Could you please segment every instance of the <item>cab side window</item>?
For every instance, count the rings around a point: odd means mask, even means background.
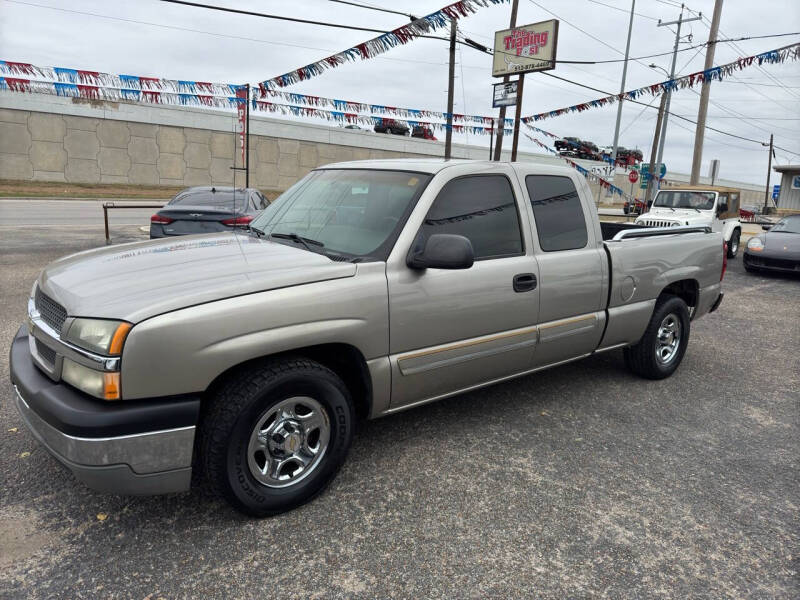
[[[585,248],[588,241],[588,235],[585,218],[578,193],[570,177],[543,175],[528,175],[525,180],[532,205],[541,249],[546,252]]]
[[[468,238],[472,244],[476,260],[522,255],[523,247],[519,217],[513,190],[507,178],[501,175],[464,176],[451,181],[444,186],[431,207],[420,232],[423,241],[433,234],[439,233],[460,235]]]

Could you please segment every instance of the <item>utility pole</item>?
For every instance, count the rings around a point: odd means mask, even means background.
[[[495,120],[493,119],[490,130],[490,137],[489,156],[489,160],[490,162],[493,158],[493,144],[494,134],[495,124]]]
[[[773,143],[774,137],[772,133],[770,136],[769,149],[768,166],[766,184],[764,199],[764,214],[768,213],[768,204],[770,193],[771,165],[774,150],[773,149]],[[762,143],[763,147],[767,144]]]
[[[525,74],[521,73],[518,78],[516,112],[515,112],[511,159],[512,163],[517,160],[517,153],[519,138],[521,113],[522,109],[522,104],[524,80]]]
[[[677,56],[680,40],[680,33],[682,24],[702,19],[702,13],[698,13],[698,17],[683,19],[682,13],[685,5],[681,4],[681,12],[677,21],[667,22],[663,22],[659,20],[657,27],[677,25],[677,29],[676,34],[669,79],[674,80],[676,75],[675,71]],[[663,161],[663,155],[668,121],[672,90],[666,91],[667,96],[660,139],[656,161],[660,165]]]
[[[447,102],[447,123],[446,128],[445,151],[444,159],[451,159],[452,143],[454,82],[455,60],[456,34],[456,19],[451,19],[449,54],[449,78]]]
[[[699,182],[700,171],[701,165],[705,126],[710,90],[710,82],[704,79],[702,86],[700,100],[697,122],[692,167],[690,179],[690,184],[696,186]],[[704,71],[710,69],[713,65],[716,44],[722,8],[723,0],[715,0],[714,12],[713,13],[704,66]]]
[[[668,97],[666,93],[662,92],[654,135],[649,167],[649,176],[644,198],[645,206],[645,210],[647,210],[647,206],[652,196],[652,192],[656,178],[655,169],[656,171],[656,160],[657,150],[659,146],[659,140],[661,136],[662,121],[664,117],[666,101]]]
[[[499,124],[497,130],[497,135],[494,152],[494,160],[499,161],[501,156],[503,136],[503,131],[505,126],[506,110],[506,106],[501,106],[499,114]],[[518,5],[518,0],[512,0],[512,4],[509,28],[513,29],[516,25],[516,21]],[[503,83],[506,84],[509,80],[509,76],[505,75],[503,78]]]
[[[250,86],[248,82],[246,85],[246,121],[245,125],[246,129],[245,134],[245,151],[246,160],[245,164],[246,182],[246,188],[249,188],[249,162],[250,146],[249,144],[250,136]]]
[[[622,95],[625,90],[626,79],[631,38],[633,21],[634,17],[635,0],[632,0],[631,10],[627,38],[623,70],[622,79],[620,89],[620,96],[618,99],[618,105],[615,129],[612,148],[612,154],[611,159],[612,165],[616,170],[616,162],[622,111],[623,100]]]

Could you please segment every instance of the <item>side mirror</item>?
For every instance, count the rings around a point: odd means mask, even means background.
[[[762,230],[767,231],[769,231],[772,227],[772,225],[762,225]]]
[[[413,269],[437,268],[442,269],[468,269],[474,264],[474,250],[469,239],[461,235],[445,234],[433,234],[425,242],[424,247],[420,250],[415,246],[407,260],[407,265]]]

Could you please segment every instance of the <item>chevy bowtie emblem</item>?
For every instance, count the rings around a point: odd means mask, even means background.
[[[189,216],[194,217],[201,217],[202,215],[202,213],[190,213]]]

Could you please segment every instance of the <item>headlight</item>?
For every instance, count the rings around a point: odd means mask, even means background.
[[[126,322],[107,320],[80,318],[75,318],[64,337],[65,341],[70,342],[83,349],[103,355],[120,355],[126,337],[132,325]]]
[[[107,400],[120,400],[120,374],[116,372],[103,372],[88,368],[64,357],[61,378],[66,382],[94,397]]]
[[[747,244],[747,248],[752,251],[758,252],[764,250],[764,245],[761,239],[757,237],[751,237]]]

